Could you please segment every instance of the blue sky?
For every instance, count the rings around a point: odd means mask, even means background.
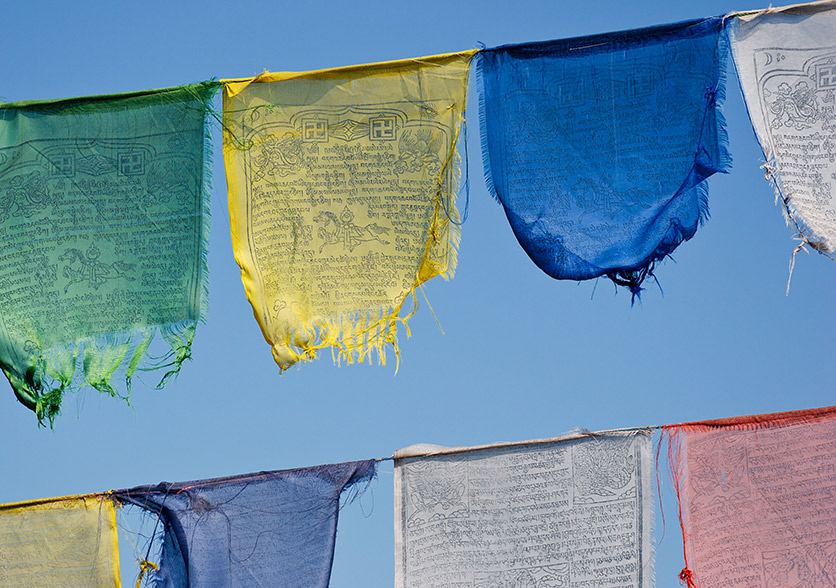
[[[401,338],[401,366],[333,366],[329,354],[280,376],[254,319],[232,255],[219,134],[217,127],[210,251],[210,311],[194,342],[193,359],[163,391],[135,384],[131,407],[90,390],[68,398],[54,431],[37,428],[33,414],[17,403],[9,385],[0,383],[0,502],[97,491],[163,481],[178,481],[392,455],[394,449],[420,442],[460,446],[556,436],[575,427],[601,429],[649,425],[832,405],[830,375],[836,334],[832,322],[836,264],[818,254],[798,255],[790,296],[785,296],[789,259],[795,244],[760,168],[762,159],[732,74],[726,108],[733,170],[710,180],[711,220],[656,271],[664,293],[651,284],[637,305],[607,282],[556,282],[536,268],[516,242],[499,206],[487,194],[482,175],[475,92],[469,105],[470,209],[463,232],[456,277],[450,282],[435,280],[424,287],[445,334],[424,303],[410,323],[412,338]],[[370,2],[150,2],[139,3],[49,2],[9,3],[2,8],[3,100],[12,101],[129,91],[277,71],[314,69],[428,55],[500,44],[570,37],[765,7],[717,1],[463,2],[386,3]],[[342,512],[332,587],[393,585],[392,462],[384,462],[370,491]],[[656,564],[659,586],[675,585],[682,565],[680,536],[670,492],[664,491],[667,529]]]

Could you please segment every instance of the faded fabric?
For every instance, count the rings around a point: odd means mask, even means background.
[[[327,587],[331,573],[341,492],[355,484],[371,480],[375,473],[375,461],[354,462],[201,481],[142,487],[114,492],[116,498],[159,513],[164,527],[162,554],[157,571],[151,566],[146,575],[154,586],[167,588],[246,587],[274,586],[308,588]]]
[[[788,223],[801,241],[800,246],[808,245],[819,252],[830,255],[836,252],[836,184],[833,180],[836,169],[836,52],[836,2],[831,1],[763,11],[730,19],[728,26],[733,56],[751,121],[764,153],[766,176],[775,189],[776,200],[780,201]]]
[[[108,394],[128,397],[131,379],[139,371],[156,370],[163,381],[188,358],[196,324],[206,302],[209,173],[210,169],[207,118],[211,98],[220,86],[214,81],[196,85],[126,94],[46,101],[0,104],[0,239],[0,364],[21,403],[36,412],[40,423],[59,414],[63,392],[89,386]],[[149,355],[149,346],[154,338],[161,339],[160,350]],[[126,379],[125,392],[113,379],[118,375]]]
[[[652,536],[653,516],[653,472],[649,432],[630,434],[589,434],[581,437],[476,448],[444,448],[420,445],[395,452],[395,543],[397,588],[529,586],[580,586],[600,588],[654,587]]]
[[[724,99],[727,50],[720,17],[649,28],[573,39],[503,46],[481,51],[477,58],[480,86],[483,160],[488,187],[502,205],[520,245],[538,266],[553,278],[581,280],[605,276],[637,293],[656,262],[671,254],[679,244],[691,238],[708,214],[706,177],[731,168],[721,107]]]
[[[57,587],[80,588],[117,588],[120,583],[116,523],[113,503],[108,498],[91,497],[71,497],[26,503],[0,505],[0,588],[53,588]]]
[[[725,586],[772,587],[824,587],[836,584],[836,407],[822,409],[665,426],[663,436],[669,440],[670,459],[679,500],[685,548],[686,568],[680,577],[690,585],[706,588]]]
[[[411,316],[399,317],[404,303],[422,283],[438,275],[448,278],[454,274],[460,222],[455,203],[459,182],[457,146],[462,134],[471,51],[409,60],[303,73],[268,73],[241,81],[226,81],[224,98],[224,151],[228,183],[233,245],[248,297],[257,320],[281,370],[314,357],[317,350],[330,346],[339,361],[362,361],[376,352],[385,364],[385,347],[391,343],[397,355],[397,326]]]

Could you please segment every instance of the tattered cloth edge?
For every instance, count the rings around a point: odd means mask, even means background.
[[[0,367],[8,379],[19,402],[34,412],[41,427],[47,419],[52,429],[56,417],[60,415],[63,396],[66,391],[77,391],[88,386],[114,397],[123,398],[129,405],[132,380],[134,373],[169,368],[156,385],[158,389],[163,387],[169,378],[178,374],[184,361],[191,358],[191,349],[197,322],[204,322],[208,312],[209,282],[207,257],[210,232],[213,154],[210,118],[213,112],[211,102],[222,86],[218,81],[210,80],[203,83],[152,90],[51,100],[34,100],[0,104],[0,109],[34,108],[63,109],[95,102],[155,96],[165,97],[170,94],[189,96],[202,103],[204,108],[202,157],[199,196],[200,200],[199,257],[199,283],[197,293],[197,317],[161,325],[151,325],[109,333],[94,334],[76,341],[43,350],[24,374],[18,374],[9,363],[0,358]],[[112,356],[106,379],[99,381],[90,381],[87,366],[102,357],[88,350],[102,346],[113,353],[120,347],[124,348],[117,363]],[[157,331],[170,344],[170,352],[161,358],[155,358],[153,363],[141,364]],[[112,386],[111,377],[121,369],[125,370],[126,394],[121,396]],[[79,356],[83,359],[80,371],[77,365]],[[59,358],[64,359],[63,366],[55,364]]]
[[[151,371],[168,368],[155,387],[162,388],[170,377],[178,373],[184,361],[191,358],[191,349],[197,320],[189,319],[167,325],[128,330],[85,338],[72,343],[44,350],[35,360],[35,365],[30,364],[25,374],[17,374],[13,367],[0,360],[0,367],[8,379],[19,402],[34,412],[41,427],[47,419],[52,429],[56,417],[61,414],[61,403],[66,392],[76,392],[86,387],[90,387],[114,397],[123,398],[130,406],[130,395],[132,379],[136,372]],[[157,332],[169,343],[170,352],[148,364],[141,364]],[[126,390],[124,395],[119,394],[113,386],[111,379],[116,372],[124,370]],[[106,363],[107,369],[94,370],[92,365],[97,362]],[[106,376],[96,382],[90,378],[93,374]],[[106,358],[108,352],[114,355]]]
[[[371,75],[379,75],[389,71],[401,71],[405,68],[438,65],[464,58],[467,60],[462,82],[462,101],[449,150],[440,169],[436,187],[433,218],[427,231],[428,239],[422,259],[413,284],[401,300],[395,301],[390,307],[371,310],[355,310],[341,315],[320,318],[292,332],[285,334],[282,341],[274,341],[256,309],[258,299],[250,285],[251,281],[243,259],[237,252],[245,249],[239,241],[235,227],[240,225],[235,213],[237,200],[233,182],[228,180],[235,175],[231,158],[225,158],[233,247],[237,263],[240,267],[246,294],[265,339],[271,346],[274,359],[282,373],[297,363],[313,360],[320,349],[331,348],[333,361],[338,364],[362,363],[376,352],[380,365],[386,365],[386,345],[391,344],[396,355],[396,373],[401,359],[397,340],[397,327],[399,322],[406,328],[407,337],[411,335],[407,322],[418,309],[418,301],[415,291],[424,283],[439,275],[448,281],[454,276],[457,263],[461,232],[456,200],[460,189],[467,189],[467,182],[461,182],[459,144],[466,139],[466,123],[467,91],[471,61],[477,50],[421,58],[308,72],[268,74],[246,79],[238,85],[225,80],[224,109],[226,113],[230,101],[248,85],[255,82],[269,82],[308,77],[342,77],[347,73],[364,72]],[[448,254],[442,265],[432,258],[432,251],[439,238],[439,230],[443,226],[448,233]],[[234,149],[235,138],[228,125],[224,123],[224,145]],[[453,178],[446,201],[442,189],[445,173],[451,173]],[[403,305],[411,295],[414,308],[404,317],[399,316]]]

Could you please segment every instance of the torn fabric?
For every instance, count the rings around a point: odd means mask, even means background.
[[[311,588],[328,586],[334,552],[340,494],[353,485],[371,480],[375,473],[375,461],[370,460],[191,482],[148,486],[113,492],[116,499],[137,505],[159,514],[164,527],[161,561],[145,570],[152,585],[161,588],[251,587],[268,586]]]
[[[0,505],[0,588],[53,588],[59,586],[78,588],[119,588],[120,581],[115,510],[112,501],[105,497],[84,496],[59,498],[32,502]]]
[[[511,444],[507,446],[452,449],[419,445],[395,453],[395,543],[397,588],[525,586],[594,586],[598,588],[654,587],[652,536],[653,517],[652,464],[649,431],[630,434],[593,434],[580,438]]]
[[[215,81],[202,84],[126,94],[45,101],[0,104],[0,236],[4,244],[0,257],[0,364],[21,403],[36,412],[39,423],[56,418],[64,392],[88,385],[107,394],[127,397],[132,377],[138,372],[156,370],[160,384],[188,358],[197,320],[201,319],[206,300],[209,178],[211,167],[206,121],[211,99],[220,86]],[[148,354],[153,339],[160,340],[160,354]],[[126,379],[124,392],[114,379],[118,376]]]
[[[773,186],[787,221],[801,242],[795,253],[806,245],[831,257],[836,251],[836,182],[836,109],[833,104],[836,94],[836,2],[830,1],[762,11],[730,18],[728,27],[732,52],[750,119],[764,154],[766,176]]]
[[[707,588],[732,585],[758,587],[811,586],[833,586],[836,574],[836,407],[821,409],[664,426],[663,437],[669,440],[669,456],[680,507],[686,566],[680,577],[692,587]]]
[[[249,301],[280,370],[313,357],[318,349],[330,347],[340,361],[362,361],[376,351],[383,364],[388,343],[398,352],[396,334],[404,301],[424,282],[436,276],[451,277],[455,269],[460,220],[455,205],[459,182],[457,146],[463,135],[466,88],[473,51],[417,59],[303,73],[266,73],[251,79],[226,82],[224,99],[224,152],[228,184],[233,246]]]
[[[605,276],[639,294],[643,280],[653,273],[654,264],[672,253],[679,244],[691,238],[708,214],[707,177],[731,168],[721,107],[725,96],[726,43],[722,34],[722,18],[710,18],[650,28],[564,40],[503,46],[481,51],[477,59],[484,168],[489,189],[502,205],[516,237],[527,254],[547,274],[558,279],[581,280]]]

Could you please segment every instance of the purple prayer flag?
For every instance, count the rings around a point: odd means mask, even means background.
[[[184,588],[274,586],[311,588],[328,586],[333,558],[341,492],[354,484],[373,479],[376,469],[375,461],[369,460],[182,483],[163,483],[114,492],[114,497],[124,502],[135,504],[159,514],[164,526],[163,546],[159,569],[151,572],[151,585],[168,588]]]

